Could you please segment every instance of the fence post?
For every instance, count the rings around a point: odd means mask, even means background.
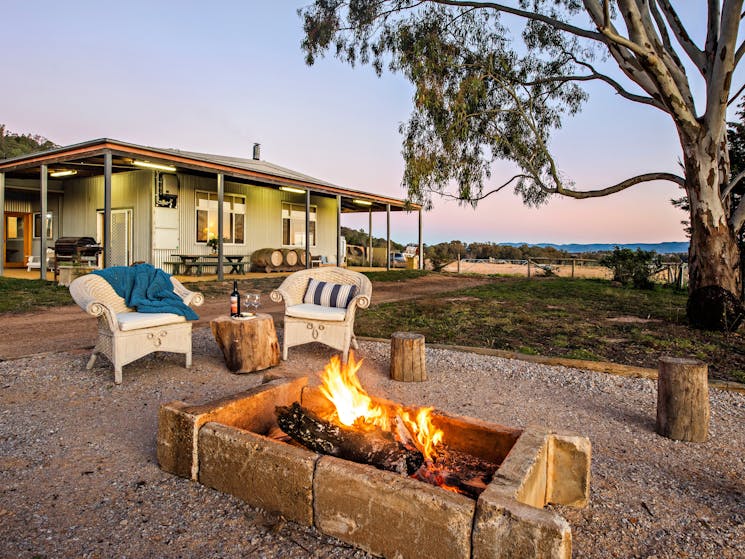
[[[530,278],[531,278],[531,262],[529,258],[527,261],[527,277]]]
[[[575,277],[575,260],[577,259],[572,258],[571,263],[571,278],[574,279]]]
[[[461,274],[461,257],[460,253],[458,253],[457,262],[457,273]]]

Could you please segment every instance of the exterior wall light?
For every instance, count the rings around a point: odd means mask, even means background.
[[[76,170],[56,170],[54,171],[50,171],[49,176],[53,178],[57,178],[69,176],[76,175],[78,171]]]
[[[134,160],[133,165],[144,168],[166,171],[173,172],[177,170],[175,166],[170,165],[153,163],[146,161]]]
[[[355,204],[361,206],[372,206],[372,202],[365,200],[358,199],[354,199],[353,202]]]
[[[282,186],[278,188],[280,189],[278,190],[299,194],[305,194],[306,191],[303,189],[295,188],[286,186]]]

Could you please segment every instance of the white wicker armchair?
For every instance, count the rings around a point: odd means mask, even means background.
[[[343,352],[343,362],[347,361],[350,346],[356,349],[358,347],[353,330],[356,307],[367,308],[371,302],[372,285],[369,279],[363,274],[337,267],[325,267],[299,271],[288,276],[279,287],[270,294],[271,299],[276,302],[285,301],[284,334],[282,353],[282,359],[287,360],[289,347],[315,342],[319,342]],[[327,282],[357,286],[357,293],[346,308],[324,307],[311,304],[303,304],[303,299],[310,279]]]
[[[182,316],[170,313],[139,313],[126,306],[124,299],[117,294],[109,283],[101,276],[94,274],[88,274],[75,279],[69,286],[70,292],[76,303],[89,314],[98,317],[98,340],[86,368],[91,369],[99,353],[104,355],[114,364],[115,384],[122,384],[122,366],[153,352],[162,351],[185,354],[185,367],[190,368],[192,359],[192,325]],[[200,306],[204,300],[203,294],[187,290],[176,278],[171,278],[175,292],[188,306]]]

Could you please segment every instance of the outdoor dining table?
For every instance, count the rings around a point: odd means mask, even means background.
[[[186,271],[192,270],[195,271],[195,275],[201,275],[201,271],[202,265],[213,265],[217,266],[218,258],[218,254],[175,254],[172,256],[180,258]],[[230,255],[224,254],[223,257],[231,267],[229,274],[238,274],[242,272],[244,255]]]

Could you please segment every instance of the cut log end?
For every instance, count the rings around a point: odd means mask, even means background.
[[[660,359],[659,366],[656,429],[657,433],[670,439],[693,442],[703,442],[707,439],[710,412],[708,388],[708,367],[702,362],[695,360],[664,357]]]

